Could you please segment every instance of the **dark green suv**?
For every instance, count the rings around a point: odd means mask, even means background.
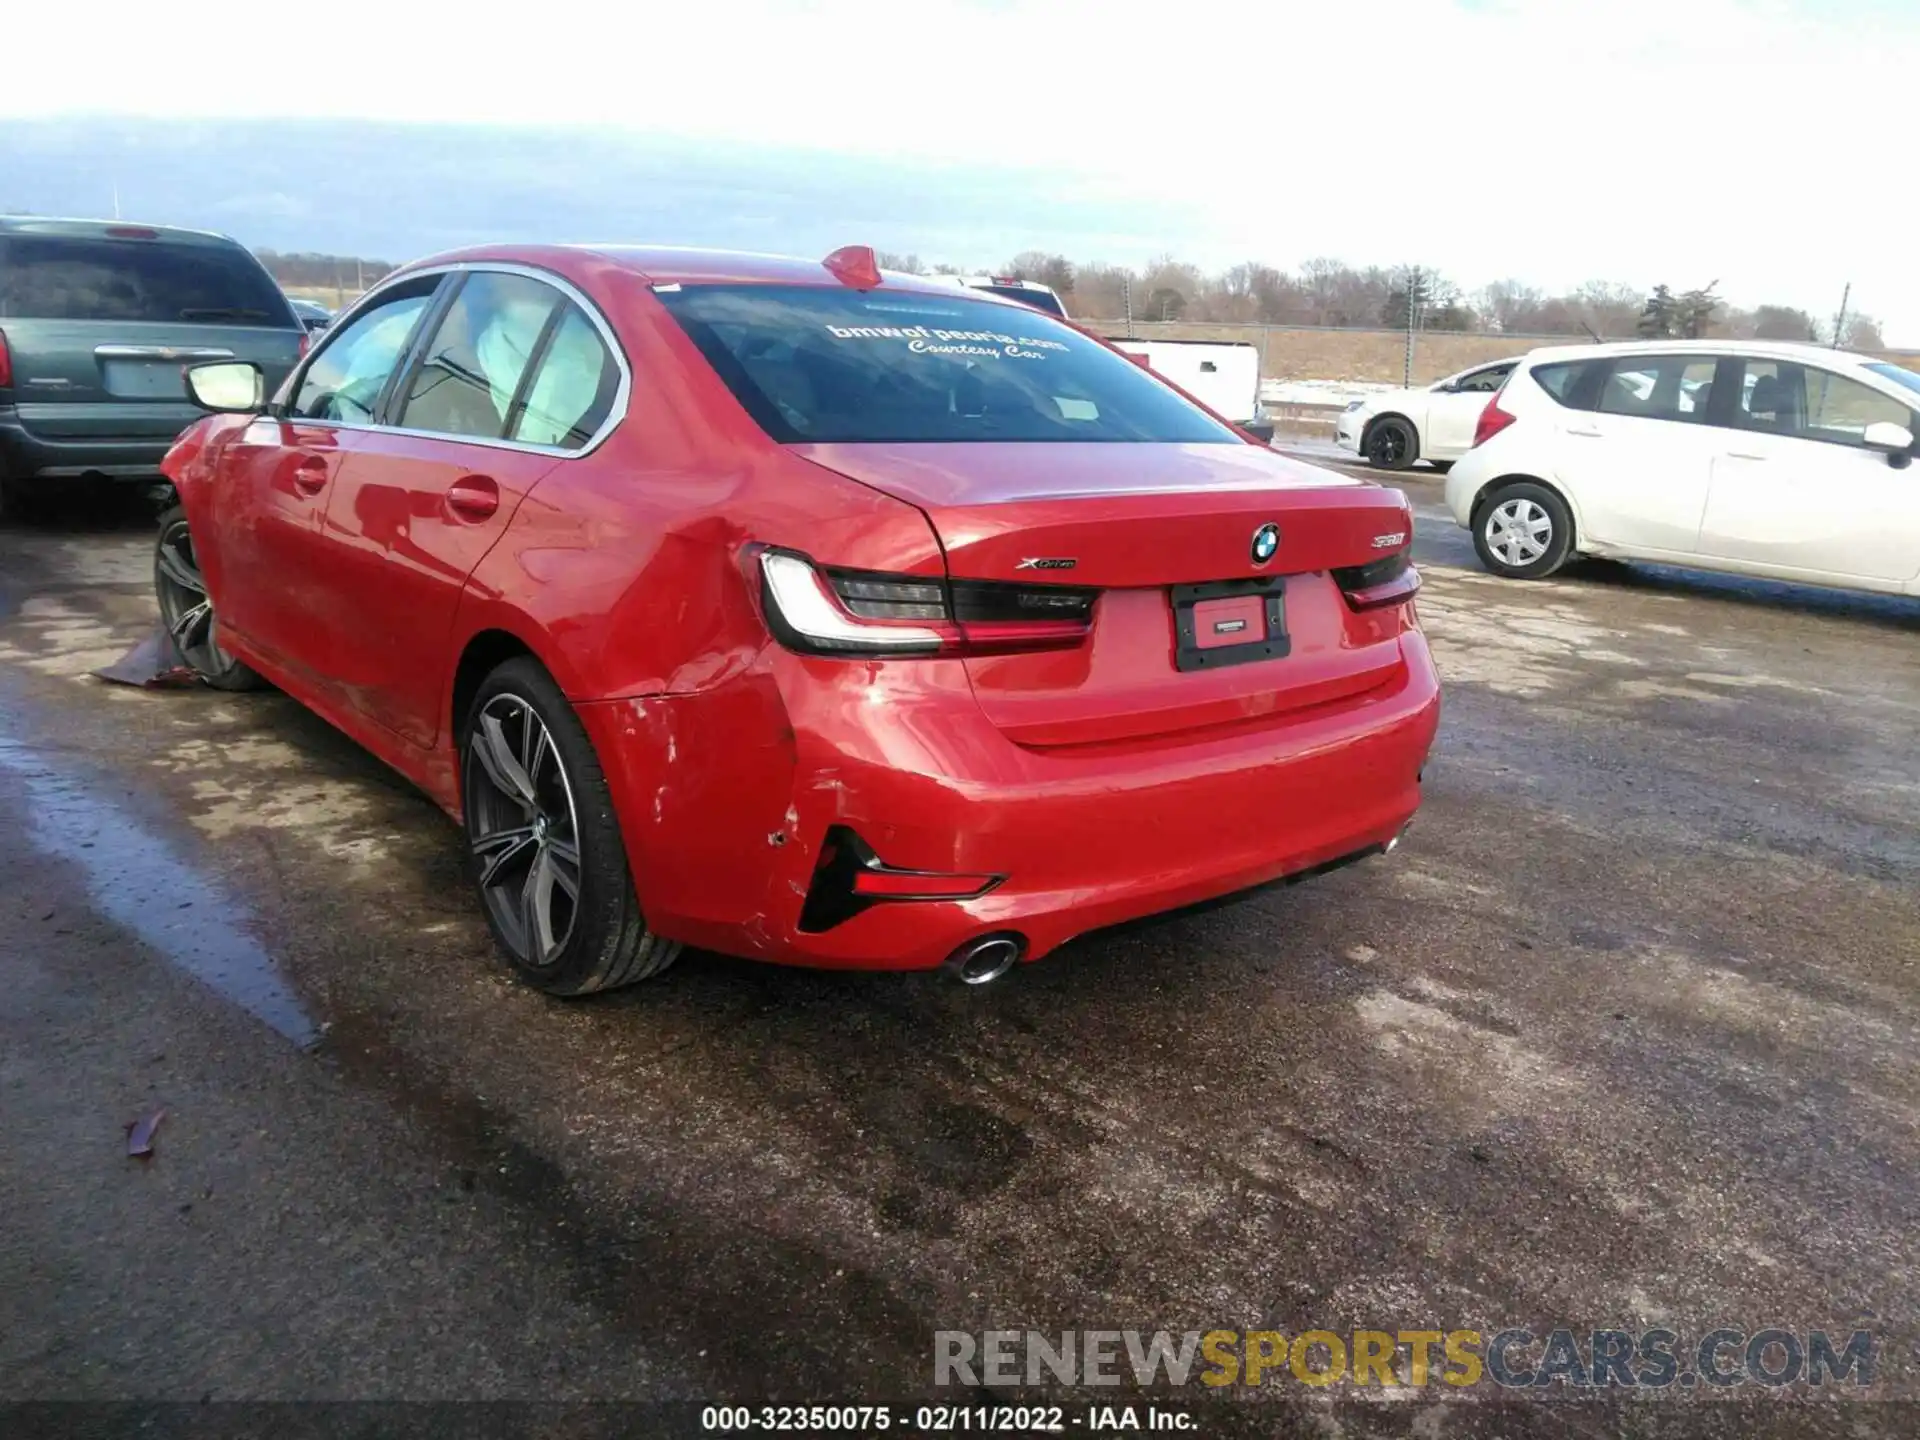
[[[213,234],[133,224],[0,217],[0,504],[29,485],[49,485],[88,475],[147,480],[158,478],[160,461],[176,435],[204,413],[187,399],[181,372],[189,364],[218,359],[250,360],[263,368],[270,394],[300,357],[308,332],[261,263],[235,240]]]

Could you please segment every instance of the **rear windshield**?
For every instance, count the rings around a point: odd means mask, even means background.
[[[260,264],[238,246],[172,243],[156,240],[18,234],[0,237],[0,318],[230,324],[299,329],[287,301]]]
[[[1002,442],[1090,441],[1095,442],[1240,443],[1237,436],[1123,357],[1043,314],[967,297],[777,285],[697,285],[658,295],[755,420],[781,443]]]

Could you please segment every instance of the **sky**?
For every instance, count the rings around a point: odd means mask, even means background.
[[[385,1],[325,18],[310,7],[249,7],[243,29],[190,18],[218,8],[91,0],[83,22],[98,43],[75,45],[75,10],[33,4],[7,19],[9,53],[55,59],[10,67],[0,91],[0,208],[106,214],[116,189],[126,216],[224,229],[259,247],[373,252],[391,260],[486,238],[728,244],[807,254],[852,241],[959,263],[992,264],[1025,247],[1136,266],[1167,251],[1213,269],[1249,259],[1291,268],[1311,256],[1436,266],[1467,289],[1507,276],[1555,290],[1593,278],[1682,289],[1713,282],[1735,304],[1788,303],[1830,318],[1850,281],[1856,309],[1881,318],[1889,343],[1920,347],[1920,289],[1905,155],[1920,59],[1920,0],[1153,0],[709,0],[683,5]]]

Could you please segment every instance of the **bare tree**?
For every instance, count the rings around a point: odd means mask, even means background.
[[[1046,284],[1062,296],[1071,295],[1075,287],[1075,269],[1065,256],[1037,251],[1025,251],[1013,257],[1003,272],[1018,279]]]
[[[1642,310],[1643,295],[1636,287],[1616,282],[1590,281],[1579,287],[1572,296],[1579,313],[1579,319],[1601,338],[1624,338],[1633,334]]]
[[[1886,347],[1878,321],[1872,317],[1864,315],[1854,315],[1847,318],[1841,344],[1847,349],[1861,351],[1883,351]]]
[[[1761,304],[1751,312],[1752,329],[1750,338],[1765,340],[1804,342],[1814,341],[1820,338],[1820,330],[1813,318],[1803,309],[1773,304]]]
[[[903,254],[894,252],[878,251],[875,256],[881,269],[912,274],[922,274],[927,273],[918,255],[911,253]]]
[[[1542,333],[1542,312],[1547,300],[1542,291],[1511,278],[1490,283],[1480,293],[1480,311],[1483,319],[1501,333]]]

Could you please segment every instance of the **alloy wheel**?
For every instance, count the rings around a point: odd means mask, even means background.
[[[573,788],[550,731],[530,703],[515,694],[495,694],[476,715],[467,743],[465,787],[469,841],[481,894],[501,935],[523,964],[536,968],[552,965],[571,937],[579,908],[581,880],[580,842]]]
[[[1503,564],[1516,569],[1524,568],[1538,561],[1546,552],[1553,539],[1553,522],[1547,511],[1533,499],[1516,497],[1502,502],[1490,510],[1484,523],[1487,547]]]
[[[219,646],[213,608],[198,564],[188,524],[183,517],[169,524],[160,539],[156,554],[156,588],[162,619],[182,660],[201,674],[214,674],[226,670],[234,663]]]
[[[1404,436],[1398,427],[1392,424],[1384,424],[1376,428],[1368,443],[1368,457],[1372,463],[1385,467],[1392,466],[1404,458],[1406,446]]]

